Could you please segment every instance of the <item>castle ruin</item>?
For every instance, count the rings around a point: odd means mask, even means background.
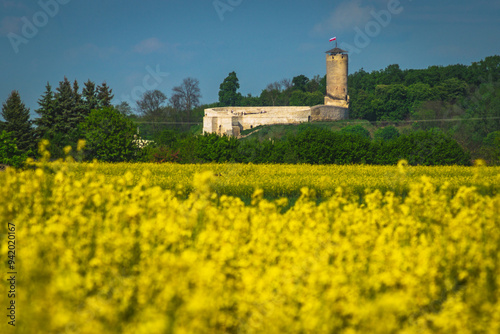
[[[262,125],[291,124],[297,124],[306,122],[329,121],[348,119],[349,98],[347,86],[348,68],[348,57],[347,52],[337,47],[326,52],[327,82],[327,87],[324,105],[311,106],[239,107],[225,107],[205,109],[203,121],[203,132],[239,137],[241,131],[253,128]]]

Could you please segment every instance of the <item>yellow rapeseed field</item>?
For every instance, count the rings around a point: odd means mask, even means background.
[[[13,284],[5,279],[0,292],[0,306],[3,311],[0,332],[35,333],[462,333],[500,333],[500,167],[407,167],[401,162],[398,167],[278,165],[187,165],[119,164],[56,162],[40,164],[24,171],[9,169],[0,173],[0,221],[2,269],[5,278],[15,277],[15,297],[8,296]],[[8,324],[9,306],[15,300],[15,327]],[[9,252],[9,240],[15,240],[15,257]]]

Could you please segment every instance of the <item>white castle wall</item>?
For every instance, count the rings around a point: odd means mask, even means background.
[[[220,135],[239,136],[241,131],[253,128],[262,125],[289,124],[296,124],[313,121],[336,120],[344,119],[348,118],[348,109],[334,106],[321,106],[309,107],[305,106],[295,107],[286,106],[284,107],[229,107],[205,109],[205,113],[203,121],[203,133],[216,133]]]

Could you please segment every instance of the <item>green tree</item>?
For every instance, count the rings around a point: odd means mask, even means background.
[[[206,134],[197,137],[196,154],[199,159],[206,162],[216,162],[220,163],[225,162],[239,162],[239,159],[237,155],[240,143],[235,137],[219,136],[213,133],[211,134]]]
[[[456,78],[450,78],[441,82],[438,86],[439,91],[441,94],[440,98],[443,100],[453,100],[457,99],[466,95],[468,87],[467,83],[463,81]]]
[[[23,152],[28,152],[35,148],[35,135],[30,118],[30,111],[26,107],[22,101],[18,91],[12,91],[5,103],[3,103],[1,115],[5,120],[2,125],[2,129],[11,134],[16,140],[18,149]]]
[[[433,91],[429,84],[421,83],[422,82],[418,82],[408,86],[407,91],[407,97],[410,101],[414,102],[415,101],[423,101],[432,100],[436,98],[436,97],[433,93]]]
[[[290,101],[290,105],[293,106],[305,106],[306,104],[307,97],[307,93],[302,91],[303,90],[294,90],[291,95]]]
[[[117,110],[109,106],[108,108],[96,109],[92,111],[85,121],[81,123],[80,127],[86,143],[85,152],[87,159],[97,159],[103,161],[114,162],[129,161],[134,159],[138,148],[134,141],[134,136],[136,128],[135,124],[124,116]]]
[[[76,134],[79,121],[83,119],[83,115],[79,115],[77,110],[78,104],[78,98],[75,96],[74,91],[70,83],[65,76],[64,80],[60,82],[55,94],[54,113],[55,119],[52,135],[59,134],[61,138],[60,142],[55,143],[51,139],[51,144],[58,146],[62,146],[70,145]]]
[[[133,111],[131,106],[130,106],[128,102],[124,101],[123,100],[120,104],[116,105],[115,104],[115,109],[116,109],[123,115],[128,117],[133,115]]]
[[[315,91],[320,91],[320,87],[321,79],[319,75],[316,75],[310,80],[306,83],[305,88],[307,92],[312,93],[317,92]]]
[[[10,134],[5,131],[1,131],[0,134],[0,164],[3,164],[17,168],[22,167],[27,158],[27,153],[22,152],[18,149],[16,143],[16,139]]]
[[[239,105],[240,101],[242,98],[241,93],[237,92],[240,87],[238,78],[235,72],[233,70],[224,80],[222,84],[221,82],[219,93],[219,103],[221,107],[228,106],[235,106]]]
[[[280,83],[278,82],[273,82],[275,83],[268,84],[265,90],[263,90],[260,96],[260,98],[263,103],[262,105],[269,106],[275,106],[279,105],[279,98],[282,91],[282,87]]]
[[[349,113],[351,118],[360,119],[365,119],[371,121],[376,121],[377,114],[382,112],[379,110],[384,103],[379,99],[377,100],[380,102],[377,102],[372,105],[372,101],[374,100],[374,94],[366,92],[365,90],[360,90],[355,94],[351,96],[350,103]]]
[[[87,117],[91,110],[92,109],[89,109],[86,103],[83,98],[82,94],[81,93],[80,95],[78,82],[75,80],[73,84],[73,92],[74,108],[73,113],[75,117],[76,121],[75,123],[75,127]]]
[[[350,125],[345,127],[340,130],[341,133],[348,133],[361,136],[362,137],[369,139],[371,139],[370,132],[360,125]]]
[[[404,135],[402,135],[395,139],[387,141],[379,141],[375,162],[379,164],[396,164],[399,160],[403,159],[407,160],[410,165],[424,165],[428,166],[437,165],[470,165],[470,154],[463,149],[451,136],[438,129],[433,129],[428,131],[417,131]]]
[[[168,109],[164,105],[165,101],[167,100],[167,96],[162,92],[158,90],[149,90],[144,93],[141,99],[137,101],[137,109],[142,116],[144,120],[151,123],[152,127],[153,135],[157,132],[159,127],[159,123],[166,121],[168,116]],[[175,100],[173,103],[176,104]]]
[[[380,141],[385,141],[392,140],[398,137],[399,137],[400,134],[396,127],[392,126],[388,126],[381,128],[377,129],[374,133],[374,139]]]
[[[468,147],[470,151],[477,151],[482,144],[485,137],[491,132],[500,131],[500,85],[497,83],[485,83],[480,85],[476,91],[461,102],[462,109],[465,109],[465,113],[462,117],[462,121],[454,128],[455,138]]]
[[[98,94],[97,89],[95,83],[89,80],[83,85],[85,86],[82,92],[82,96],[89,114],[92,110],[97,108],[99,104],[99,102],[97,94]]]
[[[321,104],[325,103],[324,102],[324,96],[320,91],[317,91],[313,92],[307,93],[306,104],[304,105],[309,106],[313,106]]]
[[[46,91],[38,101],[40,108],[35,111],[41,116],[34,121],[37,126],[37,130],[38,137],[42,138],[46,138],[50,132],[54,129],[56,123],[55,106],[55,100],[54,93],[52,90],[51,86],[47,81],[46,87]]]
[[[308,79],[305,75],[301,75],[294,77],[292,80],[293,87],[295,90],[299,90],[303,92],[305,92],[306,91],[306,87],[309,81],[309,77]]]
[[[496,131],[488,134],[484,139],[483,144],[484,144],[483,149],[483,156],[487,159],[490,164],[500,164],[500,131]]]
[[[101,107],[110,107],[112,106],[111,102],[114,97],[112,93],[112,89],[105,83],[107,82],[103,82],[100,86],[97,87],[97,92],[98,106]]]
[[[197,79],[189,77],[189,78],[184,79],[182,85],[173,87],[173,94],[170,101],[174,101],[174,108],[179,112],[185,112],[187,116],[187,122],[189,123],[191,120],[191,114],[192,110],[200,105],[200,101],[201,95],[199,86],[199,82]]]
[[[381,76],[379,80],[379,84],[391,85],[396,84],[402,83],[404,75],[398,64],[393,64],[388,66],[385,70],[381,72]]]
[[[252,96],[251,94],[247,94],[249,95],[242,97],[240,104],[242,106],[264,106],[266,105],[261,98],[262,97],[256,96]],[[262,93],[266,92],[265,91],[264,89]]]

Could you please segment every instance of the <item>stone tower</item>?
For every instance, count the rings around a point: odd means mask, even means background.
[[[327,78],[327,93],[325,97],[325,105],[329,105],[347,108],[349,107],[349,101],[347,81],[348,79],[348,58],[347,51],[341,49],[337,47],[326,52]]]

